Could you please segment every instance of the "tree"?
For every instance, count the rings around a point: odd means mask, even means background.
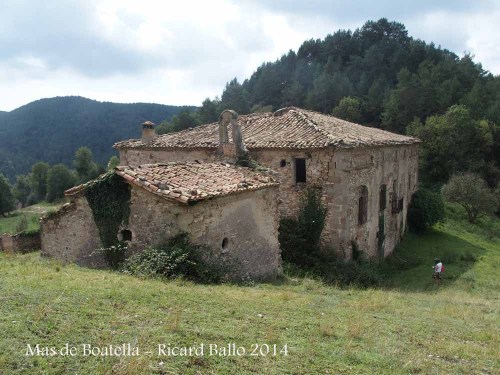
[[[50,169],[48,173],[47,182],[47,200],[51,202],[57,199],[64,197],[64,191],[75,185],[76,181],[74,176],[71,172],[65,165],[61,164],[57,164]]]
[[[4,175],[0,173],[0,215],[4,216],[15,208],[15,202],[11,187],[8,181]]]
[[[248,114],[250,111],[250,106],[247,92],[237,80],[236,78],[227,83],[221,97],[220,110],[230,109],[235,111],[241,115]]]
[[[332,109],[337,105],[342,97],[351,95],[354,89],[348,77],[338,72],[334,73],[333,76],[325,72],[315,79],[313,89],[308,93],[307,100],[307,105],[311,108],[326,113],[331,113]]]
[[[49,169],[50,168],[48,164],[43,162],[38,162],[32,166],[32,169],[30,175],[30,181],[31,189],[33,197],[33,201],[36,202],[46,199],[47,189],[47,177]]]
[[[461,174],[453,175],[447,184],[442,187],[442,194],[446,201],[460,204],[466,210],[468,221],[473,224],[481,216],[487,213],[491,214],[495,212],[499,203],[498,198],[479,175],[469,172]]]
[[[421,159],[420,165],[423,180],[438,183],[445,183],[452,174],[468,171],[479,172],[485,168],[485,160],[492,152],[493,143],[491,131],[495,128],[490,128],[480,121],[474,120],[465,106],[459,105],[454,105],[443,115],[439,115],[428,117],[424,125],[416,118],[408,127],[408,134],[419,137],[423,142],[420,153]]]
[[[162,121],[159,126],[156,127],[156,134],[164,134],[172,132],[175,132],[195,127],[199,125],[199,120],[194,112],[187,111],[183,111],[178,115],[173,117],[171,123],[167,120]]]
[[[389,99],[385,105],[384,111],[382,114],[382,127],[391,131],[400,133],[404,133],[407,126],[413,119],[421,113],[421,84],[417,77],[410,72],[407,68],[403,68],[398,75],[398,83],[395,88],[391,91]]]
[[[16,182],[13,188],[13,193],[15,198],[21,203],[22,207],[25,207],[26,205],[31,192],[31,189],[29,176],[21,175],[20,175],[16,177]]]
[[[416,233],[422,233],[424,232],[438,222],[444,219],[445,215],[445,209],[443,200],[440,193],[435,193],[426,189],[420,188],[412,197],[408,212],[408,223],[411,230]]]
[[[345,97],[340,100],[338,105],[333,109],[332,114],[335,116],[348,121],[355,122],[359,122],[361,118],[360,102],[359,99],[352,97]]]
[[[216,122],[219,120],[219,111],[220,101],[217,97],[213,100],[206,98],[202,103],[202,105],[197,113],[198,119],[201,124],[206,124]]]
[[[92,151],[87,147],[80,147],[75,154],[75,158],[73,164],[77,173],[80,183],[84,183],[98,176],[98,167],[94,161]]]
[[[110,158],[110,159],[107,165],[107,170],[110,171],[115,169],[120,163],[120,161],[118,157],[114,155]]]

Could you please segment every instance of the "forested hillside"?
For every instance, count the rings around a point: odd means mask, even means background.
[[[220,98],[205,100],[199,112],[205,121],[215,121],[218,111],[224,108],[231,108],[242,114],[258,111],[278,109],[287,106],[296,106],[318,111],[370,126],[383,128],[398,133],[409,133],[424,139],[422,150],[422,181],[444,183],[452,173],[469,170],[482,174],[491,186],[497,185],[500,179],[500,78],[486,71],[467,54],[461,57],[434,44],[412,38],[403,24],[382,19],[370,21],[355,31],[339,30],[323,39],[305,41],[296,52],[290,51],[275,62],[263,63],[242,85],[235,79],[228,82]]]
[[[12,179],[17,175],[26,173],[36,161],[44,161],[52,164],[63,163],[70,166],[77,149],[82,146],[88,146],[92,151],[97,162],[106,164],[113,152],[112,145],[116,141],[140,136],[140,124],[147,119],[158,123],[173,116],[186,109],[193,110],[195,107],[183,107],[141,103],[131,104],[121,104],[95,101],[81,97],[57,97],[49,99],[42,99],[28,104],[10,112],[0,112],[0,172]]]

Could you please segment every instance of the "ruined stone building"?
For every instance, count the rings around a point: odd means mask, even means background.
[[[385,256],[392,252],[405,231],[407,206],[417,187],[418,159],[418,139],[352,123],[327,115],[297,108],[290,107],[271,113],[261,113],[239,116],[231,111],[225,111],[221,116],[221,121],[174,133],[155,136],[152,122],[143,124],[143,138],[124,141],[113,145],[120,152],[120,165],[139,166],[145,164],[173,162],[214,162],[222,158],[232,162],[245,151],[258,163],[275,171],[280,179],[278,205],[282,217],[296,215],[304,189],[310,187],[320,189],[329,213],[323,235],[323,242],[347,258],[351,256],[352,244],[356,243],[360,250],[370,256]]]
[[[169,162],[117,167],[113,173],[130,186],[130,210],[128,216],[120,226],[116,234],[119,240],[128,242],[128,255],[156,245],[183,232],[187,233],[192,243],[203,246],[201,255],[204,262],[215,266],[224,272],[228,280],[256,280],[271,279],[281,273],[281,259],[278,241],[278,213],[277,204],[278,182],[270,173],[254,171],[250,169],[219,162],[206,163],[194,162]],[[102,253],[95,251],[102,247],[102,235],[93,210],[85,193],[89,186],[99,183],[99,179],[73,188],[65,193],[72,201],[55,214],[42,220],[41,230],[42,244],[42,255],[53,257],[66,262],[74,262],[85,266],[98,267],[105,266]],[[146,132],[151,125],[145,123]]]

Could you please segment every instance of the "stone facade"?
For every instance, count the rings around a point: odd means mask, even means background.
[[[128,223],[117,235],[126,231],[132,235],[129,244],[130,254],[140,251],[173,237],[182,232],[187,232],[192,243],[204,246],[202,256],[204,261],[222,270],[230,280],[270,280],[282,273],[280,251],[277,238],[278,234],[277,186],[204,200],[189,205],[165,199],[139,187],[131,185],[131,210]],[[94,251],[102,246],[90,206],[83,194],[78,194],[73,197],[72,202],[55,215],[42,221],[42,254],[60,259],[66,262],[75,262],[83,266],[100,267],[105,264],[101,253]]]
[[[46,256],[56,258],[65,263],[74,262],[80,265],[94,267],[102,267],[106,264],[103,258],[96,250],[102,247],[99,237],[99,232],[94,220],[91,209],[84,195],[74,196],[71,203],[65,205],[57,212],[49,217],[45,217],[41,219],[41,228],[42,256]]]
[[[418,144],[406,144],[375,147],[361,147],[345,149],[326,148],[305,150],[301,149],[263,149],[250,151],[251,157],[260,164],[277,172],[280,180],[278,205],[281,217],[293,216],[297,214],[304,191],[308,186],[322,189],[323,199],[328,208],[327,222],[323,234],[323,243],[347,258],[351,257],[352,242],[356,242],[362,252],[371,257],[378,256],[388,256],[399,242],[406,228],[406,211],[412,195],[416,191],[418,178]],[[137,165],[146,161],[155,163],[162,162],[197,160],[205,162],[217,160],[218,154],[213,150],[160,150],[133,150],[120,150],[120,163],[124,165]],[[359,193],[362,186],[366,186],[368,194],[367,203],[366,222],[358,224]],[[296,169],[295,164],[297,159],[305,159],[306,183],[296,183]],[[384,210],[380,209],[380,190],[382,185],[386,185],[386,204]],[[403,199],[401,209],[392,209],[393,205],[399,204],[399,199]]]

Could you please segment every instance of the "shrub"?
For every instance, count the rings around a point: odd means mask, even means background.
[[[98,252],[102,252],[108,266],[113,269],[119,269],[124,262],[127,249],[127,244],[123,242],[119,242],[115,245],[112,245],[108,247],[102,248],[97,250]]]
[[[124,265],[124,272],[139,276],[151,277],[158,276],[168,278],[173,278],[182,277],[190,280],[204,282],[218,282],[220,279],[218,271],[203,264],[199,258],[199,247],[194,245],[189,242],[187,234],[183,233],[159,245],[134,255],[127,259]]]
[[[321,192],[315,189],[309,188],[302,199],[301,206],[297,219],[286,218],[280,221],[279,236],[279,240],[282,251],[282,256],[283,260],[297,264],[309,266],[313,265],[320,251],[320,240],[322,231],[324,227],[327,211],[325,206],[321,201]]]
[[[422,233],[424,232],[438,222],[444,219],[445,213],[444,203],[440,194],[426,189],[420,188],[413,196],[408,211],[408,215],[407,217],[410,230],[416,233]]]
[[[280,221],[279,240],[282,251],[282,257],[285,262],[285,269],[295,275],[306,275],[310,277],[318,277],[325,283],[343,286],[354,285],[365,287],[379,285],[381,280],[377,264],[363,259],[362,254],[356,243],[353,243],[353,261],[347,261],[336,257],[333,249],[322,250],[320,246],[321,233],[324,227],[327,211],[322,202],[320,191],[313,189],[308,189],[305,193],[297,219],[286,218]]]

